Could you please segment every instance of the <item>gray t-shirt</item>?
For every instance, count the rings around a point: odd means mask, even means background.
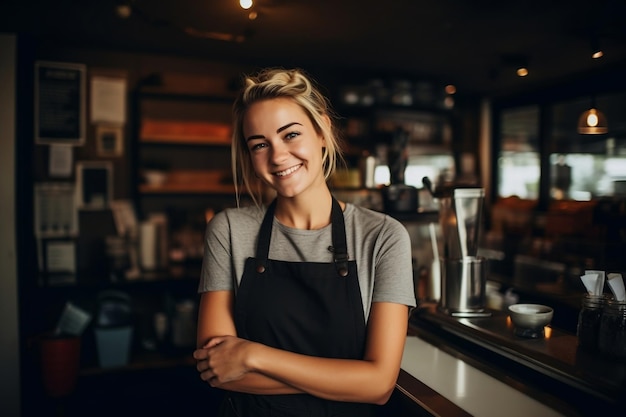
[[[349,259],[356,260],[364,314],[367,321],[372,302],[390,302],[404,304],[411,307],[416,305],[413,276],[411,244],[407,230],[399,221],[385,214],[347,203],[344,212]],[[207,225],[201,278],[198,291],[236,290],[242,277],[246,258],[255,256],[257,237],[265,210],[253,207],[231,208],[218,213]],[[305,230],[288,227],[274,219],[269,254],[270,259],[294,262],[333,262],[332,252],[328,249],[332,244],[331,225],[315,230]]]

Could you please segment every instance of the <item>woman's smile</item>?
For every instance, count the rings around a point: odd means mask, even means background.
[[[302,166],[302,164],[298,164],[300,165],[293,166],[287,169],[282,171],[276,172],[273,174],[279,177],[285,177],[295,172],[301,168]]]

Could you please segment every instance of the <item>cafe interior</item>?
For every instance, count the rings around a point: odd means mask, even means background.
[[[330,99],[342,137],[345,162],[328,184],[336,198],[383,212],[401,221],[411,236],[416,307],[410,312],[401,369],[392,399],[378,410],[381,416],[555,416],[622,415],[626,407],[626,83],[626,4],[625,0],[571,1],[347,0],[166,0],[105,0],[96,2],[21,0],[0,5],[0,75],[4,90],[0,98],[0,165],[2,212],[0,219],[0,323],[2,327],[0,410],[2,416],[214,415],[223,393],[200,380],[193,359],[205,225],[215,213],[237,205],[230,166],[231,105],[243,75],[268,67],[301,68],[312,76]],[[239,204],[253,204],[244,194]]]

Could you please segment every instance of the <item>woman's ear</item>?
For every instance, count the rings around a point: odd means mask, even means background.
[[[330,117],[327,114],[323,114],[322,116],[322,120],[323,122],[326,126],[327,130],[330,130],[331,128],[331,121]],[[325,138],[322,134],[322,140],[325,146],[326,143]]]

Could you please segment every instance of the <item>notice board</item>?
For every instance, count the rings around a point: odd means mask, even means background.
[[[60,144],[83,145],[85,140],[85,121],[86,68],[83,64],[37,61],[35,65],[35,138],[37,144]]]

